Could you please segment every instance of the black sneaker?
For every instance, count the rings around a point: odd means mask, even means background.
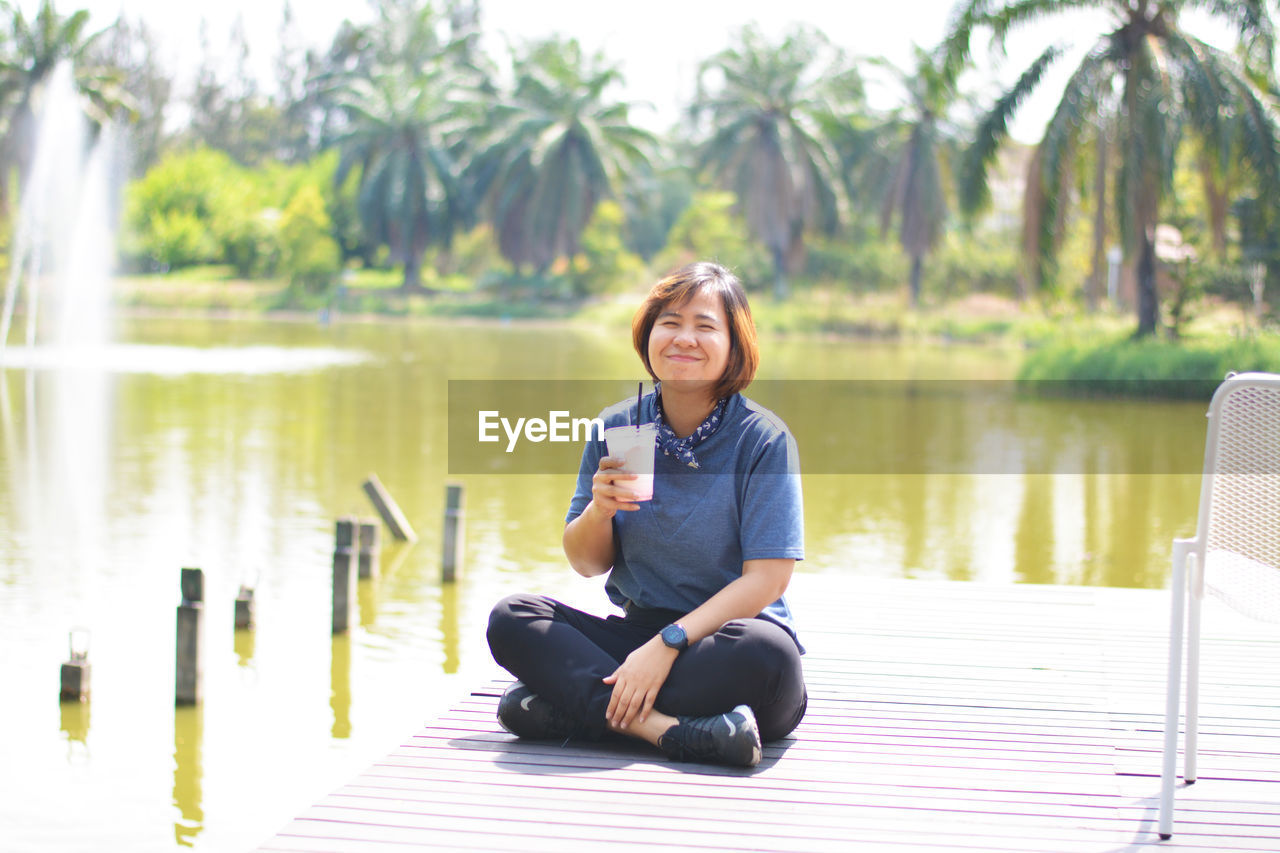
[[[551,703],[536,694],[521,682],[517,681],[506,689],[498,704],[497,719],[505,730],[523,739],[567,740],[580,732],[582,726]]]
[[[669,758],[679,761],[691,761],[749,767],[754,766],[761,760],[761,742],[754,713],[749,706],[739,705],[728,713],[704,717],[677,717],[678,723],[670,728],[659,738],[658,746]]]

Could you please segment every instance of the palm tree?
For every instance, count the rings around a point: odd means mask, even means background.
[[[365,231],[376,245],[387,245],[394,260],[404,264],[403,292],[421,292],[422,259],[429,245],[449,246],[456,231],[471,224],[475,208],[462,173],[468,132],[475,121],[477,94],[484,86],[484,73],[470,61],[474,33],[467,26],[460,30],[430,4],[420,7],[402,0],[382,0],[379,21],[365,29],[351,28],[346,34],[352,47],[350,67],[327,71],[321,84],[342,117],[342,126],[327,140],[342,152],[334,181],[340,187],[354,168],[359,173],[357,209]],[[446,14],[460,4],[446,4]]]
[[[697,93],[690,112],[695,122],[705,121],[710,133],[700,147],[698,169],[709,170],[716,184],[735,193],[752,235],[768,248],[774,264],[776,297],[787,296],[787,272],[796,270],[803,258],[803,234],[808,229],[834,230],[839,220],[838,188],[840,184],[838,159],[823,129],[832,113],[840,111],[840,100],[862,93],[859,77],[844,67],[838,55],[823,68],[819,59],[830,46],[817,31],[794,29],[778,45],[769,44],[755,27],[743,29],[739,45],[720,52],[703,63],[699,71]]]
[[[630,124],[628,103],[607,100],[606,90],[621,79],[616,67],[604,65],[600,55],[586,61],[577,42],[552,38],[532,45],[525,56],[514,60],[515,90],[492,105],[486,139],[470,170],[487,217],[493,225],[501,253],[518,268],[526,263],[542,274],[556,258],[577,254],[580,238],[600,200],[620,194],[627,177],[649,167],[649,154],[655,142],[651,134]]]
[[[16,167],[20,186],[30,169],[35,128],[35,107],[47,80],[60,63],[70,62],[87,117],[99,126],[117,113],[131,111],[131,99],[121,86],[122,74],[119,70],[100,65],[94,59],[96,43],[108,30],[86,33],[90,16],[87,10],[79,10],[66,17],[59,15],[52,0],[44,0],[31,21],[11,2],[0,0],[0,17],[7,19],[0,42],[0,162],[0,206],[8,202],[9,167]]]
[[[953,81],[944,76],[942,67],[929,54],[917,47],[915,51],[916,69],[912,75],[894,68],[908,94],[907,106],[889,118],[884,129],[893,140],[888,171],[876,168],[877,176],[888,176],[889,182],[876,194],[882,199],[881,232],[887,232],[896,218],[899,222],[898,241],[911,261],[909,286],[912,305],[919,306],[924,258],[936,247],[942,236],[948,210],[944,178],[950,157],[951,140],[956,135],[946,126],[946,116],[955,92]]]
[[[459,122],[458,106],[449,100],[450,83],[446,69],[436,68],[412,77],[383,72],[372,79],[349,82],[339,103],[346,114],[347,127],[333,140],[341,152],[334,185],[341,186],[353,168],[359,170],[357,209],[366,233],[375,244],[389,246],[392,259],[404,265],[402,292],[422,292],[421,272],[424,253],[430,245],[448,246],[458,228],[468,223],[472,208],[457,155],[457,144],[466,127]]]
[[[1271,56],[1274,28],[1264,0],[1225,3],[1202,0],[1018,0],[995,5],[989,0],[970,0],[958,8],[947,42],[949,63],[966,60],[974,31],[987,27],[999,43],[1024,23],[1088,6],[1112,11],[1116,24],[1099,39],[1072,74],[1036,151],[1036,168],[1028,181],[1026,227],[1036,277],[1043,283],[1051,274],[1054,249],[1066,215],[1075,165],[1082,145],[1097,137],[1088,131],[1114,122],[1116,138],[1115,199],[1125,253],[1137,258],[1137,337],[1153,334],[1160,323],[1155,280],[1155,232],[1164,198],[1171,184],[1175,151],[1186,131],[1196,136],[1214,152],[1231,155],[1247,167],[1263,198],[1280,191],[1280,130],[1271,101],[1235,58],[1184,31],[1177,17],[1183,9],[1197,8],[1233,25],[1243,41]],[[974,210],[988,199],[984,173],[1007,134],[1009,120],[1063,51],[1054,45],[1043,52],[981,122],[974,144],[966,156],[960,195],[966,210]]]

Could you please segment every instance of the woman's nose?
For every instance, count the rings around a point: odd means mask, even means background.
[[[696,346],[697,340],[691,329],[681,327],[677,332],[675,337],[675,341],[678,345],[688,347]]]

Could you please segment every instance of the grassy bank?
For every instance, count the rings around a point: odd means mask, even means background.
[[[549,297],[521,287],[449,289],[426,294],[403,295],[396,275],[370,269],[348,278],[334,295],[321,297],[291,292],[283,280],[238,280],[229,267],[201,267],[164,275],[118,277],[114,282],[114,304],[124,309],[172,313],[273,314],[318,312],[325,309],[360,318],[472,318],[502,320],[552,320],[626,329],[643,294],[639,291],[584,299]],[[796,287],[788,300],[776,301],[766,292],[752,294],[752,308],[761,334],[996,344],[1023,347],[1050,340],[1068,330],[1077,335],[1119,332],[1131,324],[1127,318],[1099,315],[1087,318],[1056,316],[992,295],[975,295],[918,310],[912,309],[899,294],[870,293],[853,296],[842,290]]]
[[[374,271],[347,282],[333,294],[322,296],[292,291],[284,280],[272,279],[241,280],[227,267],[198,267],[172,274],[116,277],[113,284],[113,303],[121,309],[167,313],[260,315],[314,314],[323,310],[364,318],[441,318],[468,317],[496,319],[570,319],[583,309],[581,301],[535,299],[518,292],[463,290],[443,290],[427,294],[404,294],[398,290],[398,279]]]
[[[1207,399],[1226,373],[1259,370],[1280,373],[1280,336],[1242,331],[1240,314],[1234,309],[1201,309],[1182,342],[1129,340],[1134,321],[1130,315],[1053,312],[983,293],[915,310],[897,294],[863,294],[855,297],[843,291],[796,287],[788,300],[776,301],[767,293],[752,294],[753,312],[762,335],[907,341],[934,344],[970,344],[1003,346],[1021,363],[1019,378],[1040,393]],[[127,310],[185,314],[214,314],[311,318],[324,309],[352,319],[424,318],[559,322],[626,332],[642,293],[627,293],[587,299],[547,298],[537,291],[515,287],[441,289],[429,294],[403,294],[397,276],[373,270],[349,277],[335,295],[322,297],[293,293],[282,280],[250,281],[235,279],[229,268],[205,267],[162,276],[121,277],[115,281],[114,303]]]
[[[1029,353],[1023,361],[1017,378],[1034,385],[1039,393],[1070,395],[1099,395],[1183,399],[1206,399],[1229,372],[1280,372],[1280,339],[1273,335],[1236,338],[1221,337],[1176,343],[1160,340],[1107,339],[1083,343],[1052,343]]]

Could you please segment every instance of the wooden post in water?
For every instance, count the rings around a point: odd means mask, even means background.
[[[377,578],[379,574],[380,542],[380,528],[376,519],[360,519],[358,523],[358,535],[359,553],[358,558],[359,570],[358,575],[359,579]]]
[[[355,520],[349,516],[337,519],[335,530],[335,548],[333,556],[332,634],[346,633],[352,621],[352,613],[355,603],[355,584],[357,571],[355,541]]]
[[[374,505],[380,516],[391,532],[392,536],[401,541],[416,541],[416,534],[401,510],[382,484],[376,474],[371,474],[362,487]]]
[[[234,626],[236,630],[249,630],[255,627],[255,590],[245,585],[241,585],[234,604]]]
[[[456,582],[458,571],[462,564],[463,542],[464,496],[462,484],[446,484],[446,502],[444,516],[442,567],[441,579],[443,584]]]
[[[203,571],[197,568],[182,568],[180,581],[182,600],[177,609],[175,705],[197,705],[202,700],[203,594]]]
[[[67,661],[62,664],[60,676],[60,702],[84,701],[89,697],[90,687],[91,665],[86,661]]]
[[[90,692],[91,667],[87,659],[88,655],[87,641],[88,631],[84,629],[74,629],[69,636],[69,656],[67,661],[62,664],[60,675],[60,702],[74,702],[88,700]]]

